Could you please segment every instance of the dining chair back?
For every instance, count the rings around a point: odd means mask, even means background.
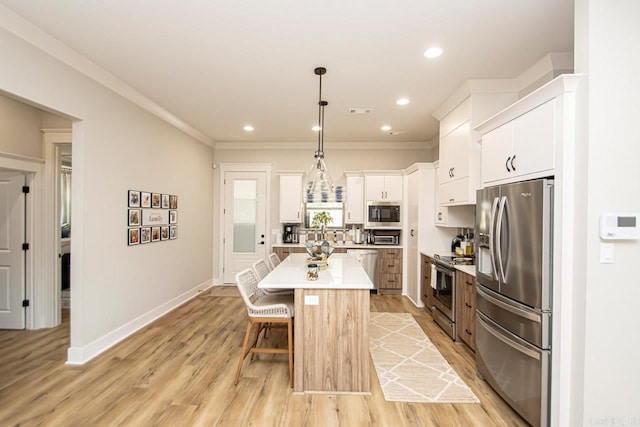
[[[259,281],[253,269],[246,269],[236,274],[236,284],[247,309],[248,318],[246,330],[234,383],[237,386],[246,355],[252,354],[252,360],[255,353],[288,354],[290,385],[293,388],[293,319],[294,315],[293,296],[289,294],[267,294],[257,286]],[[261,332],[274,328],[287,328],[287,348],[257,347]],[[251,333],[255,325],[254,341],[249,345]]]
[[[280,264],[281,260],[280,259],[276,253],[270,253],[268,257],[268,259],[271,265],[272,270],[276,268],[276,266]]]
[[[259,281],[263,279],[268,275],[271,270],[271,269],[268,265],[264,259],[259,259],[253,263],[252,267]]]

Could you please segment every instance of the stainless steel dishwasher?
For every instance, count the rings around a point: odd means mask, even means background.
[[[347,249],[347,254],[356,257],[361,264],[371,281],[373,282],[376,294],[378,288],[377,284],[376,275],[376,268],[378,251],[374,249]]]

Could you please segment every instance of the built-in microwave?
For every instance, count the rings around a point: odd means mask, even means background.
[[[366,205],[366,219],[365,228],[378,228],[382,227],[393,228],[401,228],[401,208],[400,204],[392,202],[368,201]]]

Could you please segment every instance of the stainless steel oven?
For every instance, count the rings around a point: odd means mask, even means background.
[[[435,288],[433,288],[434,304],[433,316],[435,321],[451,336],[452,340],[456,341],[456,335],[455,284],[455,270],[448,260],[444,260],[437,256],[434,257],[436,273],[436,279]]]

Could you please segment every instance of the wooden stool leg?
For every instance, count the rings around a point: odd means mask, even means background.
[[[257,325],[254,342],[251,348],[256,347],[257,347],[257,341],[258,343],[260,333],[264,327],[264,323],[260,322],[261,323],[257,323]],[[253,361],[255,356],[255,353],[252,353],[251,356],[250,360]]]
[[[289,366],[290,382],[290,386],[292,389],[294,385],[293,358],[293,327],[292,320],[293,319],[289,318],[287,323],[288,331],[288,358]]]
[[[235,378],[234,385],[238,385],[239,378],[242,368],[244,360],[247,354],[247,346],[249,339],[251,331],[252,324],[251,320],[247,320],[247,326],[240,357],[236,374]]]

